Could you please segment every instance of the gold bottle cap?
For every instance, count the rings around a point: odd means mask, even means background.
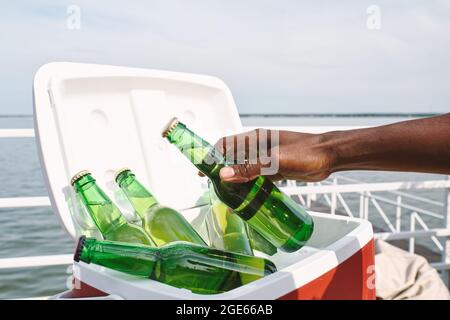
[[[76,247],[73,260],[77,262],[79,262],[81,257],[82,252],[85,245],[86,240],[86,236],[82,235],[79,239]]]
[[[118,170],[115,172],[114,181],[118,182],[117,181],[117,179],[120,174],[126,171],[130,171],[132,170],[126,167],[125,167],[123,168],[122,168]]]
[[[71,179],[70,184],[73,186],[76,181],[85,176],[91,174],[91,172],[87,170],[83,170],[79,172],[74,175]]]
[[[179,122],[178,118],[175,117],[171,119],[171,120],[164,131],[162,133],[162,137],[167,137],[173,129],[177,126]]]

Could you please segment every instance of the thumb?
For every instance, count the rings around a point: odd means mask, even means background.
[[[240,183],[247,182],[256,178],[261,174],[261,168],[260,164],[246,164],[242,164],[229,166],[225,167],[220,170],[220,176],[223,181]]]

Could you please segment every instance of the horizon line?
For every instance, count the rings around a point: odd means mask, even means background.
[[[414,113],[403,113],[399,112],[395,113],[370,113],[364,112],[362,113],[239,113],[240,117],[416,117],[424,117],[433,116],[441,114],[444,114],[444,112],[430,112],[426,113],[420,112]],[[33,114],[0,114],[0,118],[26,118],[33,117]]]
[[[428,112],[428,113],[419,112],[415,113],[369,113],[365,112],[363,113],[240,113],[239,115],[242,117],[426,117],[439,115],[445,113],[438,113],[440,112],[432,113]]]

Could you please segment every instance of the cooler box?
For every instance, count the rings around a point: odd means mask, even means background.
[[[196,168],[180,152],[161,137],[161,132],[172,117],[176,116],[201,136],[213,143],[222,136],[243,132],[243,128],[230,90],[221,80],[208,76],[144,69],[76,63],[49,63],[37,70],[34,81],[34,111],[36,136],[41,164],[53,209],[70,235],[76,239],[85,230],[95,233],[95,228],[69,183],[73,174],[85,169],[90,170],[99,184],[128,218],[133,219],[133,211],[114,181],[114,170],[124,167],[131,168],[142,183],[148,187],[160,202],[180,210],[207,242],[204,220],[208,202],[204,195],[207,190],[206,179],[198,176]],[[315,225],[313,236],[305,247],[294,253],[280,253],[268,258],[276,264],[278,272],[225,293],[214,295],[201,295],[146,279],[141,279],[93,264],[74,263],[75,289],[56,296],[58,298],[144,299],[375,299],[375,285],[373,234],[371,224],[365,220],[311,212]]]

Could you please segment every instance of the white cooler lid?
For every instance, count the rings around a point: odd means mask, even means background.
[[[160,135],[162,131],[172,117],[177,117],[201,136],[213,144],[220,137],[242,131],[242,127],[234,101],[229,89],[220,79],[208,76],[144,69],[89,64],[58,62],[44,65],[37,72],[34,79],[34,110],[36,139],[44,175],[54,212],[59,216],[68,232],[75,238],[78,229],[76,216],[80,216],[81,207],[72,204],[76,203],[70,179],[75,173],[86,169],[90,171],[103,189],[124,212],[129,212],[130,208],[119,192],[114,180],[114,171],[123,167],[129,167],[143,184],[157,197],[160,202],[180,210],[202,204],[200,198],[206,187],[206,179],[198,177],[196,168],[173,146]]]

